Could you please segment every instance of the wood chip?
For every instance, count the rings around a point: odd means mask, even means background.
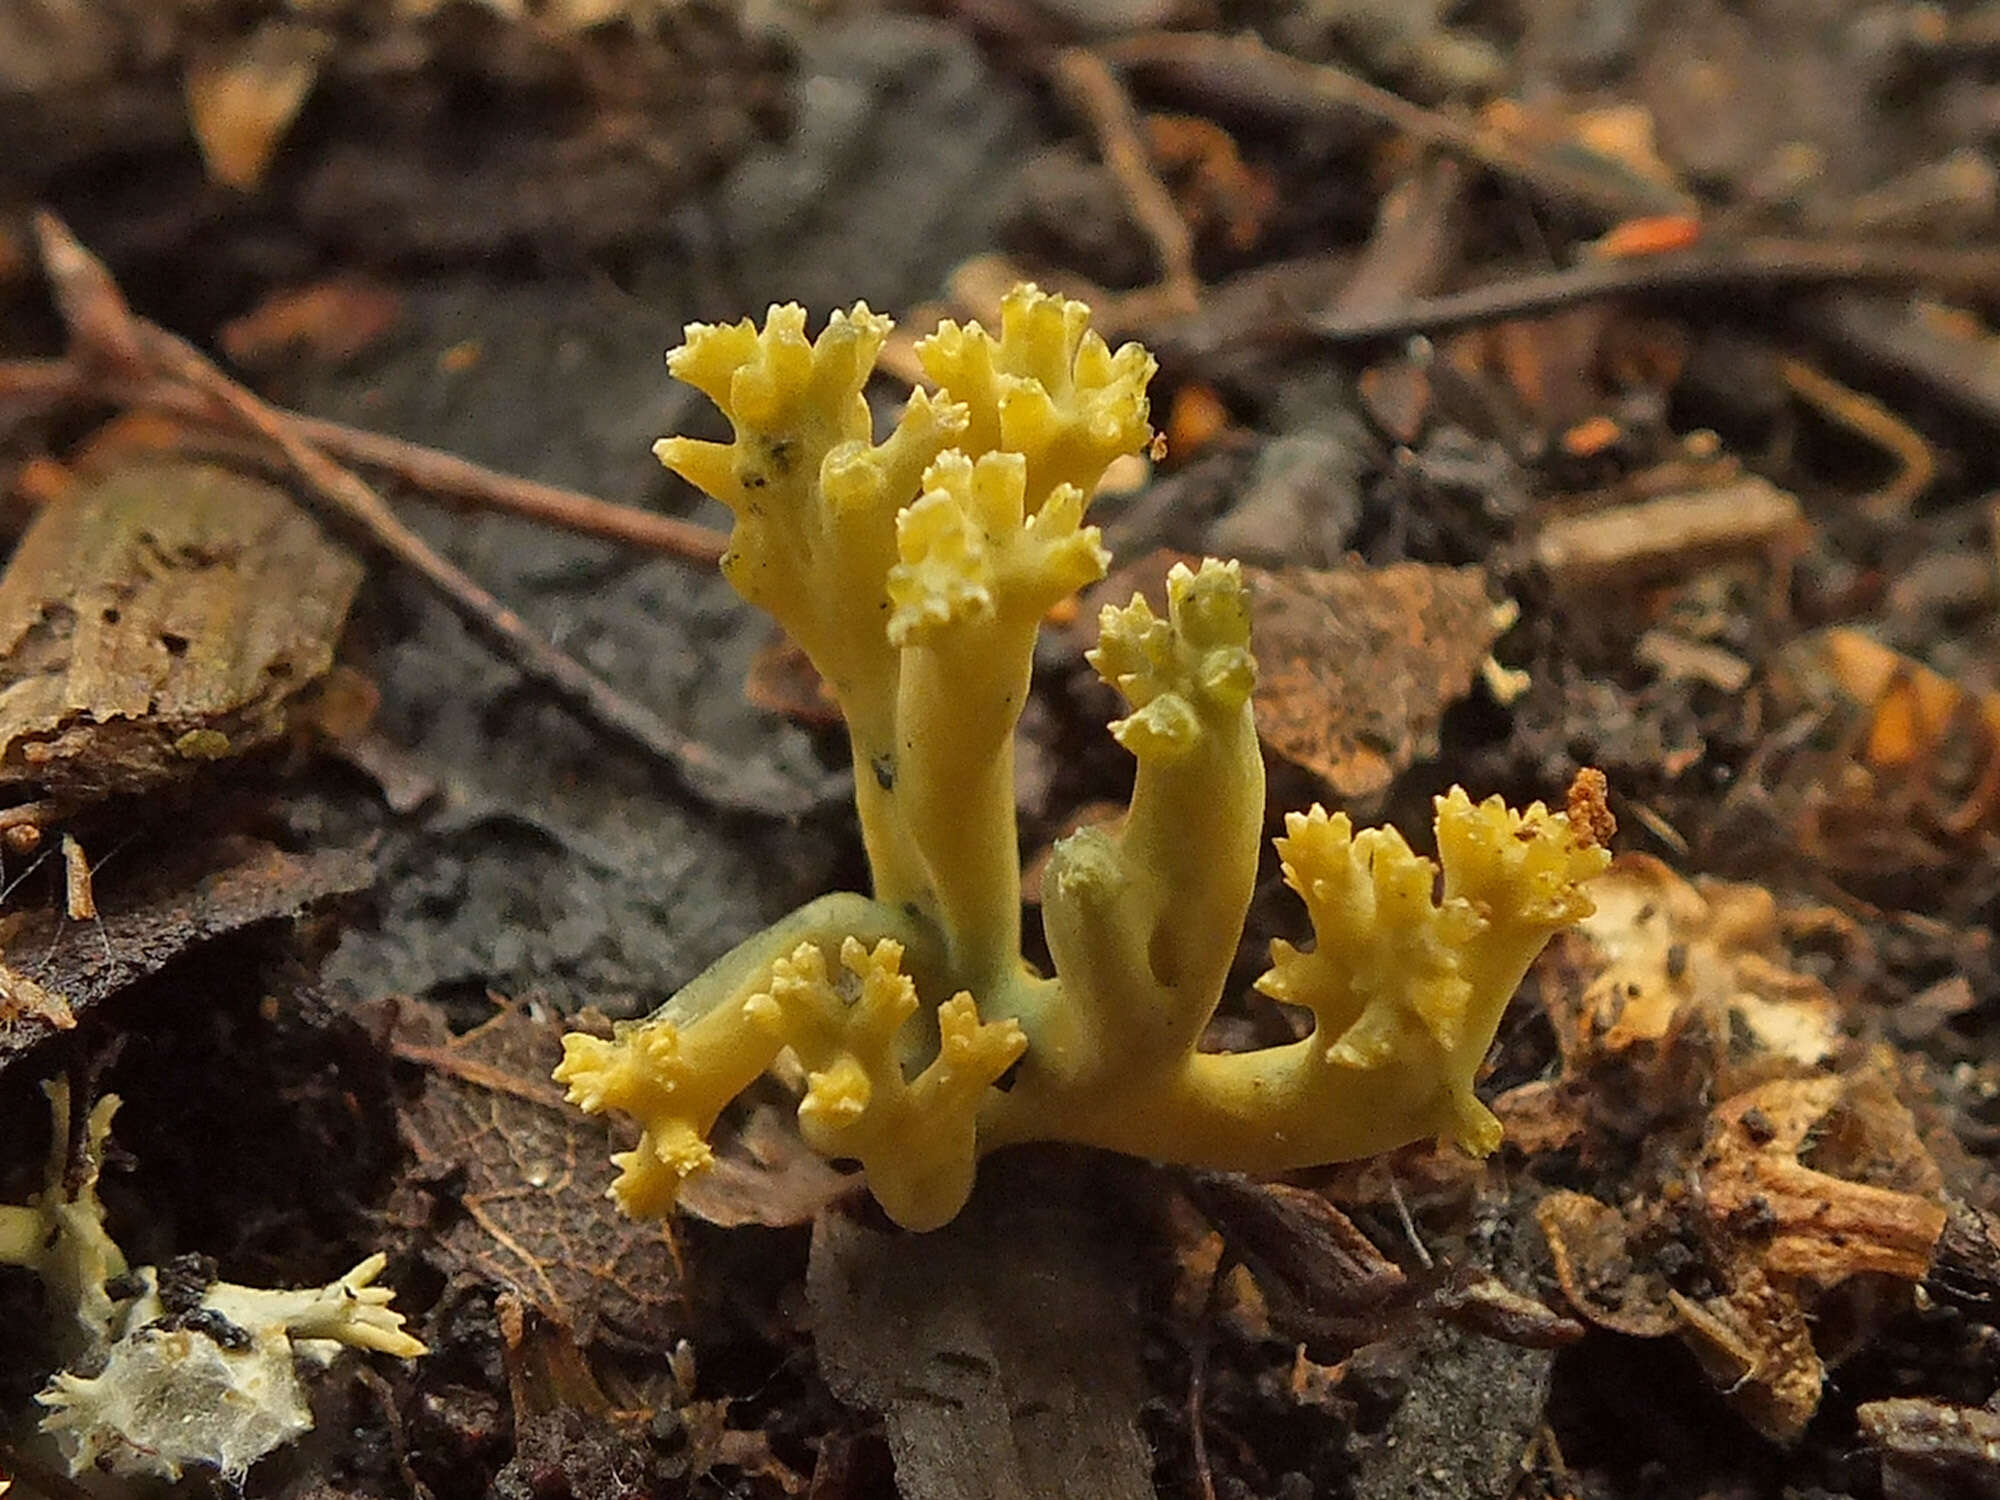
[[[1559,588],[1572,589],[1684,574],[1724,559],[1780,554],[1794,546],[1807,524],[1797,498],[1755,475],[1743,475],[1724,487],[1699,492],[1672,494],[1617,508],[1552,520],[1543,527],[1535,546],[1535,559]]]
[[[326,672],[363,571],[279,490],[219,468],[174,461],[126,468],[38,515],[0,579],[0,784],[24,784],[71,803],[146,791],[187,777],[197,765],[266,744],[284,731],[287,700]]]
[[[82,845],[70,834],[65,833],[61,840],[61,850],[65,868],[65,898],[66,914],[71,921],[94,920],[98,915],[93,893],[91,868]]]
[[[1694,641],[1670,632],[1654,629],[1642,634],[1633,650],[1636,659],[1652,668],[1664,678],[1706,683],[1729,695],[1739,693],[1748,685],[1752,672],[1751,664],[1734,653],[1709,643]]]
[[[1858,1407],[1855,1418],[1864,1436],[1881,1452],[1883,1500],[1932,1500],[1949,1495],[1969,1500],[1993,1500],[2000,1495],[2000,1411],[1952,1405],[1928,1399],[1908,1397],[1867,1402]]]
[[[1719,1104],[1711,1117],[1710,1142],[1701,1177],[1704,1208],[1719,1235],[1736,1235],[1752,1243],[1758,1260],[1768,1271],[1830,1287],[1855,1275],[1879,1274],[1913,1282],[1924,1278],[1947,1220],[1940,1174],[1917,1136],[1913,1119],[1881,1079],[1838,1077],[1774,1080]],[[1846,1174],[1809,1167],[1799,1159],[1810,1141],[1815,1161],[1845,1158]],[[1864,1172],[1897,1184],[1858,1180]]]

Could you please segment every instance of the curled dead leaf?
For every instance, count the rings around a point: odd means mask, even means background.
[[[1636,1263],[1629,1245],[1626,1215],[1585,1194],[1560,1190],[1545,1197],[1537,1207],[1537,1221],[1549,1245],[1559,1285],[1570,1304],[1593,1324],[1633,1337],[1655,1338],[1674,1333],[1682,1321],[1671,1300],[1671,1289],[1659,1271]]]
[[[1800,756],[1786,782],[1802,805],[1802,843],[1839,870],[1930,863],[1947,858],[1943,845],[2000,824],[2000,693],[1980,693],[1852,629],[1831,629],[1787,649],[1773,689],[1784,711],[1820,714],[1827,730],[1819,753]],[[1886,803],[1904,814],[1888,822],[1899,828],[1899,842],[1888,842],[1881,812]]]

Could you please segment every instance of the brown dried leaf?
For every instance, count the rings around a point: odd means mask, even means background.
[[[1510,320],[1456,334],[1442,348],[1443,361],[1468,383],[1485,385],[1494,390],[1495,405],[1512,406],[1536,432],[1552,435],[1602,413],[1607,397],[1598,374],[1599,351],[1619,314],[1606,304],[1571,308],[1539,318]]]
[[[824,1209],[854,1186],[854,1176],[837,1170],[805,1144],[795,1125],[767,1104],[751,1110],[738,1128],[715,1141],[716,1158],[712,1167],[685,1183],[678,1201],[681,1208],[710,1223],[729,1229],[752,1225],[781,1228],[812,1223]]]
[[[36,1040],[54,1032],[73,1029],[76,1024],[74,1012],[63,996],[50,990],[4,962],[0,962],[0,1052],[10,1054],[19,1048],[13,1043],[17,1032]]]
[[[23,913],[12,919],[1,941],[7,960],[0,964],[0,1066],[55,1031],[67,1029],[83,1014],[198,945],[257,924],[290,916],[326,900],[364,890],[375,879],[372,861],[355,851],[331,850],[308,856],[294,855],[255,840],[227,837],[177,849],[150,865],[116,865],[94,882],[99,916],[89,924],[71,924],[54,909]]]
[[[1382,1316],[1407,1290],[1406,1276],[1336,1207],[1316,1191],[1224,1173],[1195,1172],[1185,1179],[1189,1197],[1220,1233],[1230,1249],[1248,1265],[1277,1322],[1289,1329],[1361,1324],[1378,1329]]]
[[[1404,357],[1380,361],[1364,369],[1358,381],[1358,393],[1366,413],[1385,434],[1399,444],[1415,445],[1430,419],[1433,397],[1429,375],[1421,365]]]
[[[1587,1335],[1584,1325],[1556,1311],[1540,1299],[1512,1288],[1489,1272],[1475,1270],[1454,1278],[1426,1301],[1429,1309],[1457,1328],[1521,1348],[1554,1349],[1575,1344]]]
[[[1325,780],[1334,796],[1350,805],[1381,796],[1406,767],[1437,753],[1437,730],[1446,708],[1470,689],[1498,636],[1511,620],[1511,608],[1490,602],[1484,570],[1405,563],[1378,569],[1352,566],[1329,570],[1244,570],[1253,598],[1253,647],[1260,669],[1254,703],[1257,726],[1266,747]]]
[[[420,1000],[399,1002],[392,1045],[396,1055],[425,1069],[423,1088],[401,1108],[403,1128],[419,1168],[397,1197],[401,1217],[420,1235],[416,1246],[446,1274],[469,1274],[516,1292],[568,1329],[580,1344],[602,1339],[660,1348],[683,1326],[680,1263],[666,1224],[627,1219],[608,1198],[610,1142],[606,1125],[567,1106],[549,1074],[561,1056],[561,1024],[537,1007],[503,1002],[492,1018],[464,1036],[453,1037],[439,1009]]]
[[[781,632],[760,647],[753,659],[745,680],[745,698],[756,707],[816,727],[835,727],[843,722],[839,707],[803,649]]]
[[[1833,628],[1792,644],[1780,659],[1772,688],[1781,712],[1823,714],[1830,731],[1819,753],[1800,756],[1781,778],[1786,795],[1802,806],[1802,843],[1841,872],[1869,873],[1915,865],[1955,864],[1950,842],[2000,825],[2000,693],[1980,693],[1856,631]],[[1884,806],[1897,810],[1885,819]]]
[[[1218,228],[1234,251],[1243,253],[1255,248],[1279,202],[1277,187],[1269,174],[1244,162],[1234,139],[1220,125],[1200,116],[1154,113],[1142,119],[1147,149],[1174,191],[1176,205],[1191,230],[1199,235]]]

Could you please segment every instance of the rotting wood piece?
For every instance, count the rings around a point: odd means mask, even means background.
[[[0,581],[0,780],[70,804],[147,790],[178,779],[202,762],[242,754],[283,732],[285,703],[325,672],[362,577],[361,566],[279,490],[215,467],[166,461],[124,469],[43,512],[30,528]]]
[[[1798,546],[1805,529],[1804,514],[1796,498],[1759,477],[1745,474],[1731,483],[1704,492],[1667,495],[1603,511],[1551,520],[1542,528],[1533,557],[1560,590],[1589,589],[1677,576],[1728,558],[1758,556],[1781,560]]]
[[[1879,1453],[1884,1500],[1919,1500],[1939,1496],[1961,1496],[1971,1500],[2000,1495],[2000,1414],[1988,1409],[1957,1406],[1926,1398],[1908,1397],[1867,1402],[1857,1407],[1856,1420],[1864,1436]]]

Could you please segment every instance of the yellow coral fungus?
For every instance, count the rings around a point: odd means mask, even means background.
[[[1105,611],[1092,664],[1130,706],[1111,731],[1138,764],[1129,814],[1059,843],[1043,886],[1053,978],[1035,974],[1020,957],[1020,873],[1013,796],[1013,735],[1028,692],[1035,636],[1046,611],[1104,574],[1109,558],[1083,513],[1107,466],[1152,441],[1145,390],[1155,363],[1138,345],[1109,350],[1081,305],[1022,286],[1004,301],[999,335],[946,322],[917,349],[934,391],[918,391],[886,440],[874,442],[863,387],[891,324],[859,304],[809,341],[799,307],[773,307],[764,325],[692,326],[669,367],[716,402],[735,429],[728,444],[669,437],[656,448],[666,466],[729,506],[737,518],[724,573],[808,652],[843,711],[853,749],[858,810],[875,891],[824,897],[739,946],[647,1020],[618,1027],[612,1040],[571,1035],[556,1076],[582,1108],[631,1114],[643,1128],[614,1189],[630,1212],[664,1213],[684,1180],[710,1162],[706,1139],[721,1109],[788,1047],[807,1071],[800,1128],[815,1150],[861,1161],[886,1212],[913,1229],[944,1224],[966,1201],[979,1155],[1009,1143],[1063,1139],[1173,1161],[1268,1171],[1357,1157],[1430,1135],[1490,1151],[1500,1130],[1472,1087],[1507,1000],[1550,935],[1590,912],[1583,885],[1608,859],[1594,832],[1536,804],[1523,814],[1455,792],[1437,801],[1438,862],[1417,856],[1393,829],[1361,831],[1320,809],[1291,817],[1278,851],[1315,930],[1310,952],[1279,942],[1260,991],[1312,1014],[1312,1034],[1291,1045],[1225,1055],[1196,1050],[1225,986],[1254,887],[1264,810],[1264,768],[1252,718],[1249,599],[1233,562],[1173,570],[1164,619],[1141,601]]]

